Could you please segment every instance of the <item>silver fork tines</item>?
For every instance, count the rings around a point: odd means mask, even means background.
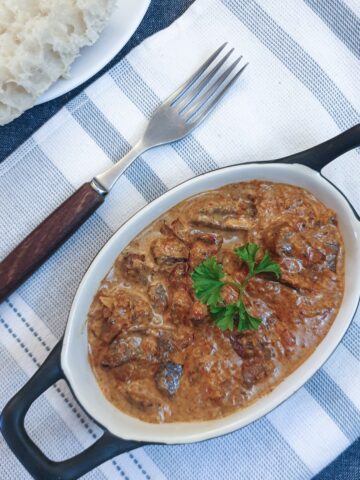
[[[198,126],[237,80],[248,64],[247,63],[237,70],[242,58],[241,56],[226,68],[226,64],[234,49],[222,56],[220,55],[228,44],[226,42],[214,52],[194,74],[161,104],[152,116],[142,137],[132,149],[112,167],[93,179],[93,185],[95,189],[109,192],[112,187],[123,173],[135,159],[147,150],[160,145],[176,141],[184,137]]]
[[[216,58],[225,47],[227,46],[227,42],[226,42],[218,48],[201,66],[191,77],[166,99],[165,102],[173,104],[181,95],[185,93],[190,86],[201,76]]]
[[[176,106],[177,111],[180,112],[194,100],[197,96],[210,81],[214,78],[216,74],[220,69],[235,49],[231,49],[210,71],[207,75],[205,75],[203,79],[199,80],[193,88],[188,89],[187,95],[181,92],[178,99],[171,103]],[[206,68],[201,74],[205,72]]]
[[[210,85],[196,101],[195,103],[192,99],[189,105],[193,102],[192,107],[185,111],[186,115],[186,121],[189,121],[193,114],[206,104],[207,102],[218,89],[222,85],[242,59],[242,56],[241,56],[229,66],[216,81],[212,82]]]
[[[219,88],[221,84],[223,84],[226,78],[228,78],[231,72],[237,64],[238,64],[242,57],[240,57],[232,66],[231,65],[225,73],[224,71],[224,76],[218,84],[215,89],[208,89],[214,91],[210,91],[209,95],[206,95],[202,104],[198,106],[197,110],[201,109],[196,116],[191,118],[191,115],[187,117],[186,121],[192,120],[191,123],[196,125],[203,121],[205,118],[226,93],[228,90],[235,82],[237,80],[248,65],[247,63],[231,78],[206,107],[208,101],[212,96]]]

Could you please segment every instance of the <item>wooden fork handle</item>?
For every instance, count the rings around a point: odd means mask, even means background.
[[[90,183],[85,183],[70,197],[51,214],[14,249],[0,264],[0,303],[11,293],[45,261],[77,228],[81,226],[104,201],[104,195],[100,194],[92,187]]]

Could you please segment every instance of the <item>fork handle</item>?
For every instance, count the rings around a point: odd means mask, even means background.
[[[79,227],[87,220],[90,216],[104,201],[105,192],[100,193],[89,183],[85,183],[70,197],[51,214],[17,246],[0,264],[0,303],[11,293],[28,277]]]

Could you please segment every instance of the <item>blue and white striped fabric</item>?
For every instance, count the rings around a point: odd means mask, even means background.
[[[293,0],[278,2],[267,0],[198,0],[174,25],[146,41],[55,116],[31,138],[0,165],[0,229],[2,233],[0,257],[4,256],[47,215],[82,183],[126,153],[136,140],[156,106],[185,79],[218,46],[226,40],[251,63],[242,79],[202,126],[190,137],[176,144],[148,152],[127,171],[98,213],[0,308],[0,408],[26,381],[44,360],[63,332],[71,302],[79,281],[96,253],[117,228],[148,202],[183,180],[217,167],[244,161],[277,158],[309,147],[337,134],[360,120],[360,5],[358,0],[333,0],[329,2]],[[309,479],[332,460],[360,435],[360,317],[358,313],[343,341],[326,365],[298,392],[285,403],[264,418],[233,434],[200,444],[179,446],[150,446],[116,458],[87,475],[85,479],[177,480],[190,479]],[[33,405],[27,422],[30,433],[51,458],[58,459],[75,454],[96,439],[100,431],[75,402],[65,384],[59,383]],[[358,151],[352,151],[325,168],[324,174],[346,193],[360,211],[360,160]],[[1,439],[0,479],[30,479]]]

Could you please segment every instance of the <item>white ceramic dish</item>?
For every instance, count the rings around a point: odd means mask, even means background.
[[[82,49],[80,55],[71,66],[70,77],[65,79],[60,79],[51,86],[36,102],[37,105],[54,99],[70,91],[85,82],[99,71],[114,58],[130,38],[142,20],[150,4],[150,0],[118,0],[118,5],[109,22],[94,45]]]
[[[305,383],[320,367],[334,350],[347,329],[356,310],[360,288],[360,250],[359,246],[360,228],[348,203],[334,187],[318,173],[311,169],[300,165],[253,164],[225,168],[197,177],[171,190],[141,210],[117,231],[96,257],[80,284],[72,306],[65,334],[61,358],[62,367],[73,391],[79,401],[88,413],[113,434],[122,438],[148,442],[185,443],[203,440],[227,433],[245,426],[269,412],[285,400]],[[227,417],[205,422],[150,424],[124,414],[110,403],[104,396],[98,385],[88,360],[88,349],[87,330],[84,326],[91,303],[101,281],[110,269],[122,249],[145,227],[167,210],[181,201],[195,194],[231,183],[244,181],[252,179],[260,179],[297,185],[310,191],[325,204],[337,212],[341,231],[344,237],[346,256],[346,275],[344,300],[337,317],[327,335],[316,350],[294,373],[289,376],[269,394],[263,397],[250,406]]]

